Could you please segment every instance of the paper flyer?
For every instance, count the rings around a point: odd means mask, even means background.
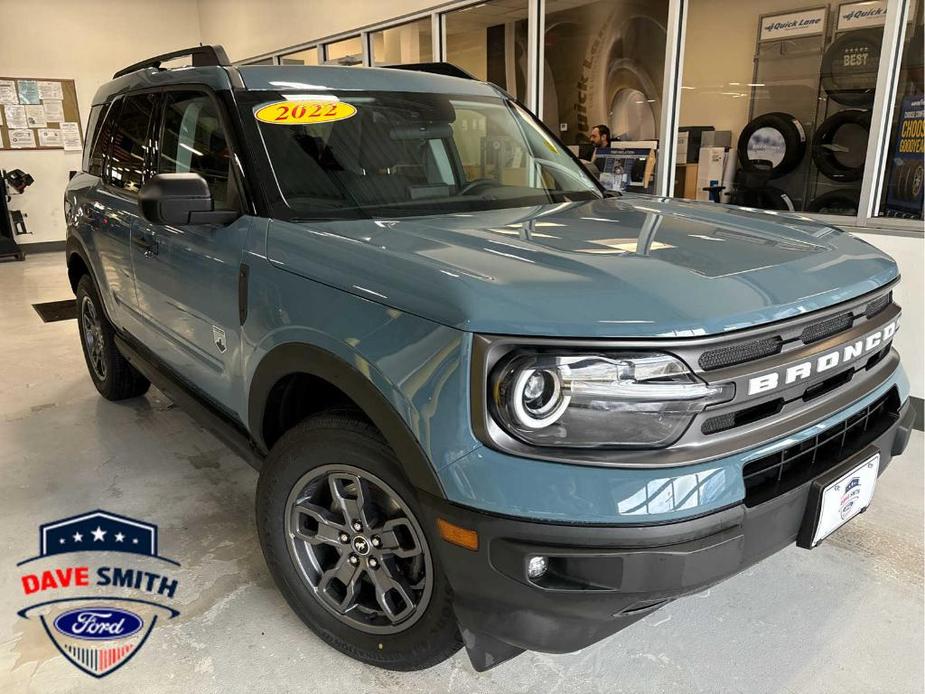
[[[28,127],[35,128],[42,128],[47,127],[47,124],[44,107],[41,105],[26,105],[24,108]]]
[[[12,149],[34,148],[36,144],[33,130],[29,129],[12,129],[8,131],[10,141],[10,145]]]
[[[35,80],[17,80],[17,89],[20,103],[37,105],[41,103],[39,95],[38,85]]]
[[[4,109],[7,127],[11,129],[19,129],[29,127],[26,118],[25,107],[21,105],[5,104]]]
[[[38,141],[40,146],[45,147],[61,147],[62,145],[61,131],[57,129],[42,128],[38,130]]]
[[[14,81],[9,80],[0,80],[0,104],[17,104],[19,103]]]
[[[57,81],[38,81],[37,85],[39,97],[42,100],[64,100],[63,91],[61,83]]]
[[[63,101],[59,100],[43,100],[43,105],[46,122],[52,122],[59,123],[65,120],[63,105]]]
[[[65,122],[60,124],[60,130],[64,151],[82,151],[83,147],[78,123],[74,122]]]

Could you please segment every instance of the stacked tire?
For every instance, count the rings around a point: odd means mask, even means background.
[[[830,179],[839,182],[851,182],[860,180],[863,174],[871,116],[871,111],[858,109],[845,109],[834,114],[826,119],[817,130],[813,142],[812,156],[818,170]]]
[[[781,112],[773,112],[759,116],[748,123],[741,133],[737,145],[737,149],[740,166],[747,171],[757,171],[756,161],[766,161],[771,163],[770,178],[777,178],[794,170],[801,163],[806,147],[806,138],[803,126],[794,116]]]
[[[833,41],[823,56],[820,74],[822,86],[828,96],[839,104],[851,107],[870,107],[873,102],[876,86],[882,38],[882,29],[861,29],[841,34]]]

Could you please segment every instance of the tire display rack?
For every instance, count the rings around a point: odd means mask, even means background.
[[[760,28],[757,36],[748,122],[742,130],[737,149],[740,168],[747,171],[753,159],[762,158],[762,144],[766,146],[772,169],[770,185],[775,192],[792,200],[797,210],[850,215],[856,214],[863,172],[883,31],[881,26],[838,31],[838,21],[841,5],[823,8],[805,8],[825,10],[824,30],[815,35],[761,41]]]

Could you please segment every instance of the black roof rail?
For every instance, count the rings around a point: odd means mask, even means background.
[[[150,68],[160,69],[161,63],[178,57],[191,56],[193,67],[216,66],[225,66],[232,65],[221,45],[201,45],[160,55],[138,62],[118,71],[113,75],[113,79],[126,75],[141,69]]]
[[[451,63],[445,62],[424,62],[426,63],[399,64],[384,66],[389,68],[396,69],[425,72],[472,80],[477,80],[473,75],[459,67]]]

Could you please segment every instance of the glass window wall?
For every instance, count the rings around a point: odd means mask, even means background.
[[[477,78],[495,83],[520,100],[525,102],[529,58],[527,35],[528,0],[496,0],[449,12],[444,15],[446,42],[446,60],[468,72]]]
[[[431,18],[427,17],[422,19],[371,33],[373,65],[378,66],[394,64],[433,62]]]
[[[906,38],[899,69],[896,98],[892,108],[883,191],[876,212],[877,216],[923,220],[923,165],[925,158],[925,97],[923,93],[923,61],[925,38],[923,34],[923,0],[917,0],[910,9],[911,21],[906,30]]]

